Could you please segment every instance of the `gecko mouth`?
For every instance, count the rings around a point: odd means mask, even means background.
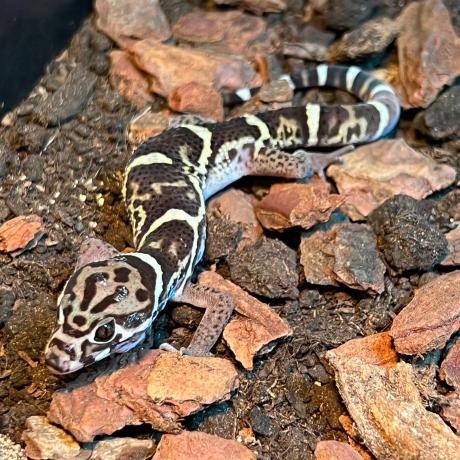
[[[142,342],[145,338],[145,331],[142,331],[135,334],[127,340],[122,342],[118,344],[113,348],[112,353],[123,353],[130,350],[135,347]]]

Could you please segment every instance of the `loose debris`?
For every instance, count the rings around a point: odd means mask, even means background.
[[[252,370],[254,356],[271,350],[274,346],[273,341],[292,335],[292,331],[288,324],[283,320],[269,307],[250,295],[234,284],[214,272],[205,272],[200,275],[199,283],[216,288],[231,295],[235,305],[235,309],[239,314],[244,315],[231,320],[224,330],[223,337],[239,362],[248,370]]]
[[[37,215],[28,215],[26,216],[18,216],[6,222],[0,226],[0,251],[10,253],[14,256],[21,254],[24,251],[32,248],[36,246],[40,238],[44,235],[42,218]]]
[[[305,236],[302,240],[300,246],[301,255],[300,262],[303,267],[306,281],[313,284],[334,286],[345,285],[353,289],[382,293],[384,289],[384,281],[385,267],[377,252],[374,236],[369,227],[363,224],[337,224],[327,231],[317,231],[310,236]]]
[[[395,346],[398,353],[409,355],[423,354],[429,351],[443,347],[449,339],[460,327],[460,270],[440,276],[416,290],[413,300],[398,314],[394,321],[389,333],[393,337]]]
[[[453,344],[443,361],[442,361],[440,369],[440,377],[444,380],[451,386],[460,391],[460,339],[457,339]]]
[[[141,460],[150,459],[155,450],[155,444],[152,440],[124,437],[122,438],[114,438],[102,440],[96,443],[91,455],[90,460],[122,460],[126,459]]]
[[[256,460],[256,455],[244,446],[233,440],[224,439],[213,435],[196,431],[194,432],[184,431],[178,435],[163,435],[154,456],[152,460],[194,460],[198,459],[209,460]]]
[[[401,193],[417,199],[424,198],[433,192],[444,188],[452,184],[456,176],[456,172],[452,167],[439,164],[428,157],[410,147],[403,139],[396,140],[383,140],[360,147],[343,157],[342,165],[330,165],[327,171],[328,176],[334,180],[341,195],[345,196],[346,200],[342,208],[353,220],[359,220],[367,216],[387,199]]]
[[[172,353],[167,353],[154,350],[147,354],[139,363],[114,372],[110,375],[98,377],[93,384],[80,387],[66,393],[55,393],[47,416],[49,420],[62,426],[80,442],[91,442],[96,435],[105,434],[109,435],[127,425],[137,425],[143,423],[148,423],[158,430],[168,432],[179,432],[181,427],[179,421],[185,417],[202,409],[204,405],[228,399],[231,393],[238,385],[236,370],[229,361],[219,358],[201,358],[187,357]]]

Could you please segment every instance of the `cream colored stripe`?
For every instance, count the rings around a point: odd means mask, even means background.
[[[309,138],[308,136],[308,141],[307,145],[311,146],[318,145],[318,136],[320,116],[320,105],[316,104],[306,104],[306,112],[308,132]]]
[[[321,65],[320,65],[316,68],[317,72],[318,82],[318,86],[323,86],[326,84],[328,72],[328,66],[324,64],[323,64]]]
[[[349,92],[353,92],[352,91],[353,84],[357,76],[361,71],[358,67],[354,66],[352,66],[348,68],[346,75],[346,88]]]
[[[162,286],[163,281],[162,280],[163,272],[161,267],[157,260],[153,257],[147,254],[138,252],[134,252],[126,255],[125,257],[129,258],[130,257],[134,257],[139,259],[151,267],[154,271],[156,275],[155,290],[155,303],[157,304],[161,294]]]
[[[377,110],[379,114],[379,126],[377,131],[373,137],[374,140],[380,137],[385,129],[388,125],[390,119],[390,115],[388,107],[384,103],[377,101],[371,101],[367,104],[374,106]]]

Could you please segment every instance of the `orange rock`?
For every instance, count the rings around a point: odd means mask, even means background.
[[[303,267],[306,281],[313,284],[338,286],[345,285],[353,289],[362,290],[368,290],[379,293],[384,292],[384,280],[385,266],[379,257],[376,247],[374,234],[366,224],[334,224],[329,231],[317,231],[310,236],[303,238],[300,245],[301,256],[300,261]]]
[[[357,339],[353,339],[332,350],[331,352],[345,356],[356,357],[368,364],[373,364],[384,367],[394,367],[398,360],[396,352],[392,345],[392,341],[391,337],[388,333],[384,332]]]
[[[151,137],[159,134],[163,131],[169,128],[169,123],[170,117],[166,111],[153,113],[149,112],[145,113],[141,116],[136,118],[130,122],[128,129],[128,134],[130,142],[136,145]]]
[[[457,391],[447,394],[442,400],[441,407],[441,416],[456,430],[457,434],[460,434],[460,393]]]
[[[236,10],[226,11],[208,11],[197,9],[180,18],[173,26],[173,34],[176,39],[191,42],[209,51],[229,55],[244,55],[252,57],[256,51],[264,51],[268,53],[274,49],[265,35],[266,27],[265,20]]]
[[[181,428],[179,420],[203,408],[203,404],[210,404],[218,400],[228,399],[230,394],[238,385],[237,373],[233,365],[228,361],[218,358],[195,358],[154,350],[145,355],[138,363],[97,378],[94,383],[80,387],[68,392],[58,392],[54,394],[48,414],[48,419],[62,426],[81,442],[91,442],[97,434],[111,434],[127,425],[136,425],[149,422],[155,430],[177,433]]]
[[[253,196],[236,189],[231,188],[214,197],[208,202],[207,209],[208,215],[214,214],[221,217],[226,217],[232,222],[241,224],[243,228],[243,233],[242,238],[239,244],[239,249],[248,244],[254,243],[263,235],[263,230],[257,219],[254,208],[256,200]],[[234,206],[236,202],[238,205]]]
[[[0,251],[5,252],[19,251],[17,253],[13,253],[13,255],[22,252],[17,250],[26,249],[27,245],[30,247],[34,247],[40,236],[44,234],[43,222],[40,216],[31,214],[33,215],[19,216],[7,221],[0,226]]]
[[[26,429],[21,436],[26,445],[25,452],[28,458],[40,460],[46,458],[75,458],[80,452],[80,447],[73,437],[68,434],[63,430],[49,423],[45,416],[30,416],[26,421]]]
[[[445,259],[441,263],[441,265],[446,266],[460,266],[460,225],[457,228],[449,232],[445,235],[448,242],[448,250],[449,252]]]
[[[344,202],[344,197],[330,193],[330,185],[325,180],[315,177],[309,184],[293,183],[285,183],[275,184],[271,186],[269,194],[260,201],[255,208],[256,214],[258,219],[264,227],[268,229],[281,231],[294,226],[300,226],[306,230],[318,223],[328,221],[330,216],[334,210]]]
[[[442,362],[439,375],[444,380],[451,386],[455,387],[458,390],[460,390],[460,339],[457,339],[448,352],[447,355]]]
[[[425,0],[420,2],[410,3],[402,13],[398,20],[402,30],[397,41],[400,79],[402,85],[401,102],[404,108],[419,107],[427,107],[436,97],[439,91],[446,85],[450,85],[460,73],[460,37],[458,37],[452,24],[449,11],[441,0]]]
[[[130,46],[129,51],[133,53],[136,65],[152,76],[151,91],[166,97],[175,89],[188,83],[193,82],[208,86],[212,85],[217,90],[226,87],[233,89],[248,87],[259,86],[261,82],[251,65],[246,60],[235,57],[226,57],[189,48],[181,48],[169,45],[160,44],[151,40],[141,40]]]
[[[167,20],[160,5],[159,0],[125,0],[122,2],[115,0],[96,0],[94,5],[97,16],[96,24],[99,29],[115,41],[121,48],[125,48],[138,39],[149,39],[160,42],[168,39],[171,35],[171,31]]]
[[[113,88],[117,90],[124,98],[133,104],[136,108],[141,109],[153,101],[153,97],[149,91],[149,83],[139,70],[133,64],[127,53],[119,50],[115,50],[110,53],[110,60],[111,64],[109,76],[109,80]]]
[[[178,435],[163,435],[152,460],[232,460],[256,460],[256,455],[247,448],[234,440],[224,439],[214,435],[196,431],[194,432],[184,431]]]
[[[236,359],[248,370],[252,370],[254,356],[269,344],[280,338],[292,335],[292,331],[288,324],[275,313],[269,307],[247,293],[238,286],[223,278],[217,273],[208,271],[201,274],[198,279],[199,284],[210,286],[227,293],[232,296],[235,306],[235,310],[242,315],[230,321],[224,330],[223,337],[235,355]]]
[[[346,197],[345,203],[341,208],[352,220],[361,220],[369,214],[386,200],[398,194],[404,194],[416,199],[422,199],[435,191],[443,189],[454,182],[456,175],[455,169],[447,165],[442,165],[413,149],[402,139],[395,140],[383,140],[363,146],[344,156],[341,164],[330,165],[326,174],[335,181],[340,194]]]
[[[413,355],[423,354],[429,351],[442,348],[453,333],[460,329],[460,270],[440,276],[419,288],[411,301],[395,318],[389,333],[393,337],[396,350],[400,354]]]
[[[364,458],[348,444],[342,442],[331,440],[318,442],[314,452],[316,460],[361,460]]]
[[[217,121],[223,121],[224,115],[223,101],[221,95],[210,86],[195,82],[190,82],[176,88],[169,94],[168,99],[169,106],[174,110],[178,112],[188,112],[201,115],[202,116]]]

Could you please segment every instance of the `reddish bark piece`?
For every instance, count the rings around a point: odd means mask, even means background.
[[[205,11],[200,9],[196,9],[180,18],[173,26],[173,34],[176,39],[192,42],[196,44],[201,45],[210,51],[223,54],[244,55],[252,56],[258,50],[263,49],[261,42],[266,29],[265,19],[234,10],[230,11]],[[272,50],[267,41],[264,51],[268,52]],[[257,45],[254,49],[253,43],[257,40]]]
[[[151,91],[166,97],[176,88],[191,82],[195,82],[205,85],[212,85],[216,91],[226,86],[230,89],[238,89],[244,87],[260,86],[261,81],[248,61],[237,57],[226,57],[190,48],[182,48],[156,43],[150,40],[144,40],[134,43],[129,49],[133,54],[136,65],[152,76]]]
[[[456,391],[449,394],[443,398],[441,412],[441,416],[456,430],[457,434],[460,434],[460,392]]]
[[[123,460],[127,459],[136,460],[143,460],[151,457],[155,450],[155,443],[149,439],[139,439],[128,437],[121,438],[115,438],[107,439],[97,442],[93,450],[90,460]]]
[[[442,165],[412,148],[402,139],[395,140],[383,140],[357,148],[356,150],[344,156],[341,164],[331,165],[326,172],[335,181],[340,194],[346,197],[345,204],[340,208],[354,220],[361,220],[386,200],[398,194],[404,194],[420,200],[435,191],[443,189],[454,182],[456,175],[455,169],[447,165]]]
[[[440,276],[416,290],[413,300],[396,316],[389,332],[393,338],[396,351],[401,354],[412,355],[424,354],[429,351],[442,348],[450,337],[460,326],[460,270]]]
[[[294,93],[294,91],[286,80],[275,80],[266,83],[261,87],[258,96],[261,101],[266,103],[277,102],[288,102],[292,100]]]
[[[43,223],[40,216],[31,214],[33,215],[19,216],[7,221],[0,226],[0,252],[13,252],[19,250],[24,249],[29,245],[30,248],[35,245],[39,236],[43,234]]]
[[[163,435],[152,460],[194,460],[198,459],[203,460],[256,460],[256,455],[247,448],[234,440],[225,439],[220,437],[202,432],[195,431],[195,432],[184,431],[178,435]]]
[[[117,90],[122,96],[137,108],[141,109],[153,101],[153,97],[149,91],[149,82],[135,66],[132,62],[127,53],[119,50],[115,50],[110,53],[110,59],[111,65],[110,69],[109,80],[113,88]]]
[[[376,248],[374,235],[368,226],[363,224],[337,224],[327,231],[317,231],[310,236],[302,239],[300,248],[301,255],[300,260],[304,270],[306,281],[313,284],[338,286],[343,284],[353,289],[362,290],[368,290],[380,293],[384,291],[384,280],[385,266],[380,259]]]
[[[147,394],[156,403],[168,402],[174,404],[189,402],[193,404],[207,405],[219,400],[225,400],[230,398],[230,393],[238,387],[238,376],[234,366],[230,361],[220,358],[187,357],[185,358],[175,353],[163,353],[158,358],[148,378]]]
[[[97,16],[96,24],[98,28],[116,42],[121,48],[125,48],[138,39],[147,39],[160,42],[168,39],[171,35],[171,31],[167,20],[160,5],[159,0],[126,0],[122,2],[115,0],[96,0],[95,5]]]
[[[458,390],[460,390],[460,339],[457,339],[450,349],[446,356],[441,364],[440,373],[440,377],[444,380],[450,385],[454,387]]]
[[[63,430],[49,423],[46,417],[42,416],[30,416],[26,422],[26,429],[21,436],[26,445],[25,452],[28,458],[40,460],[46,458],[54,459],[58,457],[68,459],[75,458],[80,452],[80,447],[73,437],[68,434]]]
[[[263,235],[263,230],[257,219],[254,208],[256,200],[253,196],[245,193],[243,191],[232,188],[212,198],[208,203],[207,208],[208,216],[213,214],[222,217],[226,217],[231,221],[242,225],[243,229],[243,233],[239,246],[239,249],[246,245],[254,243]]]
[[[169,123],[170,117],[167,110],[162,112],[148,112],[133,120],[129,125],[129,139],[131,143],[136,145],[151,137],[159,134],[163,131],[169,128]]]
[[[314,452],[316,460],[361,460],[364,458],[348,444],[342,442],[331,440],[318,442]]]
[[[339,422],[344,430],[348,436],[348,441],[351,446],[362,456],[364,460],[374,460],[374,458],[364,446],[360,442],[360,437],[357,431],[352,419],[347,415],[343,415],[339,416]]]
[[[194,358],[152,350],[139,363],[116,371],[109,375],[99,377],[92,384],[75,389],[67,393],[55,393],[48,414],[50,420],[61,425],[81,442],[89,442],[98,434],[110,434],[127,425],[134,425],[142,423],[149,423],[158,431],[173,432],[180,431],[179,420],[201,409],[204,404],[209,404],[218,400],[228,399],[230,392],[236,388],[238,384],[236,369],[229,363],[219,358]],[[183,380],[178,378],[179,374],[187,377],[187,385],[185,388]],[[202,385],[205,377],[209,385]]]
[[[436,459],[445,460],[456,458],[460,449],[460,440],[438,415],[426,410],[414,380],[412,367],[406,363],[398,363],[393,369],[364,363],[359,358],[338,355],[332,350],[325,355],[335,370],[336,382],[341,395],[364,443],[377,458],[387,459],[414,458],[432,458],[433,446],[436,446]]]
[[[224,115],[223,101],[221,95],[210,86],[195,82],[190,82],[176,88],[169,94],[168,99],[169,106],[174,110],[178,112],[188,112],[198,114],[204,117],[217,121],[223,121]]]
[[[357,339],[352,339],[333,350],[335,354],[342,356],[356,357],[368,364],[372,364],[384,367],[394,367],[398,360],[397,354],[392,345],[392,341],[391,337],[388,333],[384,332]]]
[[[445,259],[441,263],[441,265],[446,266],[460,266],[460,225],[456,228],[445,235],[448,242],[448,250],[449,252]]]
[[[245,9],[252,11],[256,13],[275,13],[280,12],[286,9],[286,0],[214,0],[216,4],[221,5],[232,5],[230,6],[240,5]]]
[[[206,285],[227,293],[232,296],[235,306],[235,311],[244,316],[231,320],[224,330],[223,337],[235,355],[236,359],[248,370],[252,370],[254,356],[265,347],[280,338],[292,335],[292,331],[288,324],[283,320],[267,306],[247,293],[238,286],[223,278],[219,274],[210,271],[201,273],[198,280],[199,284]]]
[[[268,229],[281,231],[294,226],[300,226],[307,230],[318,223],[328,221],[330,216],[334,210],[344,202],[344,197],[330,193],[330,185],[325,180],[315,177],[310,183],[306,184],[295,183],[275,184],[271,186],[269,194],[262,199],[257,205],[255,209],[257,217],[263,226]]]
[[[409,4],[402,13],[398,21],[402,29],[397,41],[401,86],[401,103],[404,108],[417,107],[426,107],[433,101],[443,86],[451,84],[460,73],[460,37],[457,36],[452,24],[449,11],[441,0],[425,0]]]

